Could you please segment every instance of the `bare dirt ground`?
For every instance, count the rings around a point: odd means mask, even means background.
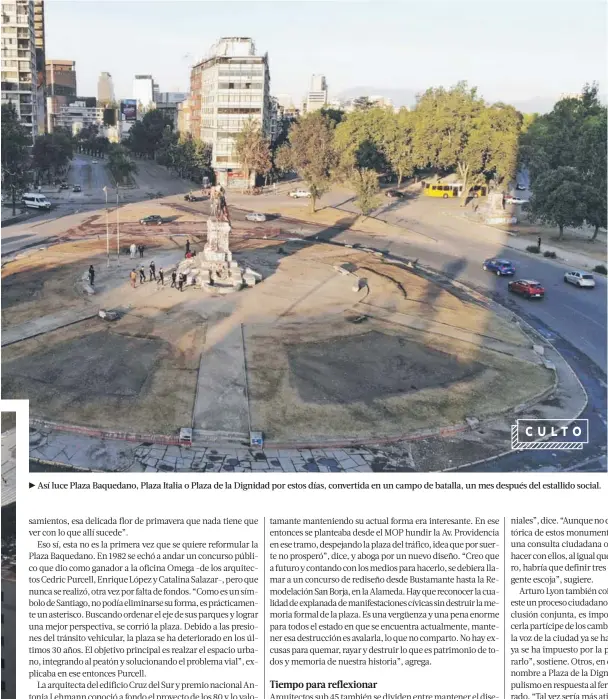
[[[150,259],[168,270],[183,257],[182,242],[162,235],[147,241],[146,257],[105,268],[105,240],[88,240],[58,245],[15,261],[3,269],[3,322],[13,326],[70,308],[121,308],[124,316],[112,324],[95,317],[3,348],[2,389],[5,398],[29,398],[31,415],[56,421],[112,430],[168,434],[193,423],[195,428],[233,429],[235,413],[250,415],[252,425],[264,430],[268,439],[281,440],[374,437],[462,422],[467,415],[481,417],[522,402],[550,385],[551,373],[539,366],[518,327],[474,303],[466,302],[407,270],[386,263],[363,251],[322,244],[235,239],[232,244],[236,260],[261,272],[265,281],[228,297],[214,297],[192,287],[183,292],[148,281],[132,290],[127,279],[130,268],[143,262],[147,273]],[[98,271],[95,296],[83,293],[82,276],[92,261]],[[340,274],[335,268],[347,262],[354,274]],[[358,292],[352,289],[357,277],[366,281]],[[246,365],[247,385],[239,377]]]

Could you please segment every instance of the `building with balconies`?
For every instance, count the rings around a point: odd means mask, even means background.
[[[210,144],[212,148],[212,167],[215,172],[217,182],[227,188],[250,186],[255,182],[256,173],[252,172],[250,181],[246,182],[236,151],[236,137],[249,118],[258,121],[264,135],[270,136],[270,106],[269,93],[270,79],[267,54],[261,56],[257,55],[253,39],[245,37],[223,37],[211,48],[210,55],[192,68],[189,102],[190,112],[190,132],[194,137]]]
[[[13,0],[13,2],[2,3],[1,46],[1,104],[13,103],[22,124],[31,132],[32,142],[39,132],[38,119],[38,101],[36,60],[35,3],[28,0]]]

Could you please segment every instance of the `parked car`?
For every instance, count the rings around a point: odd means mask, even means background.
[[[564,274],[564,281],[575,285],[579,287],[586,287],[591,288],[595,287],[595,280],[592,274],[586,272],[578,271],[570,271]]]
[[[483,270],[494,272],[498,276],[514,276],[515,270],[512,263],[508,260],[502,259],[493,258],[485,260],[483,264]]]
[[[162,225],[163,221],[162,217],[158,215],[150,215],[141,219],[140,220],[140,224],[145,225]]]
[[[512,196],[507,196],[504,201],[508,204],[525,204],[529,203],[529,199],[524,199],[520,197]]]
[[[60,191],[69,189],[69,185],[66,183],[60,183],[59,185],[59,189]]]
[[[265,222],[266,218],[265,214],[256,212],[251,212],[246,214],[246,220],[254,222]]]
[[[526,298],[543,298],[545,294],[545,290],[539,282],[531,280],[519,280],[515,281],[508,282],[508,288],[509,292],[520,294]]]
[[[391,198],[402,198],[404,197],[404,193],[398,190],[394,189],[390,189],[386,191],[386,197]]]
[[[289,195],[293,198],[310,198],[312,194],[308,191],[303,189],[297,189],[290,192],[289,191]]]
[[[529,188],[527,186],[520,183],[517,183],[515,189],[518,191],[525,191]]]
[[[76,193],[82,192],[82,187],[79,185],[74,185],[72,189],[73,192]]]
[[[188,194],[184,196],[184,200],[190,202],[194,202],[203,201],[205,197],[198,197],[194,195]]]

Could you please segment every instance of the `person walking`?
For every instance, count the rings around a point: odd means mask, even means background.
[[[131,259],[135,259],[137,250],[137,247],[135,243],[132,243],[130,247],[130,255]]]
[[[159,284],[163,286],[164,286],[164,272],[162,266],[159,268],[157,285]]]
[[[189,239],[187,239],[186,244],[186,256],[190,251],[190,243]]]
[[[136,288],[137,273],[136,272],[135,267],[130,273],[130,279],[132,288]]]
[[[95,271],[93,265],[90,265],[88,272],[89,279],[89,283],[91,287],[94,287],[94,285]]]
[[[177,271],[175,270],[173,270],[171,274],[172,281],[171,282],[170,288],[177,288],[177,283],[176,285],[177,277]]]
[[[185,278],[185,275],[182,273],[179,274],[178,287],[180,292],[184,291],[183,290],[183,286]]]
[[[139,269],[140,283],[142,283],[143,284],[146,280],[144,267],[142,264]]]
[[[155,265],[154,261],[151,261],[149,267],[149,280],[150,282],[154,280],[156,280],[156,276]]]

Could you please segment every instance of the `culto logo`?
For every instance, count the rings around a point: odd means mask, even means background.
[[[562,419],[551,420],[547,419],[518,419],[515,425],[511,426],[511,449],[516,450],[526,449],[545,450],[582,450],[589,441],[588,419],[576,419],[572,420]]]

